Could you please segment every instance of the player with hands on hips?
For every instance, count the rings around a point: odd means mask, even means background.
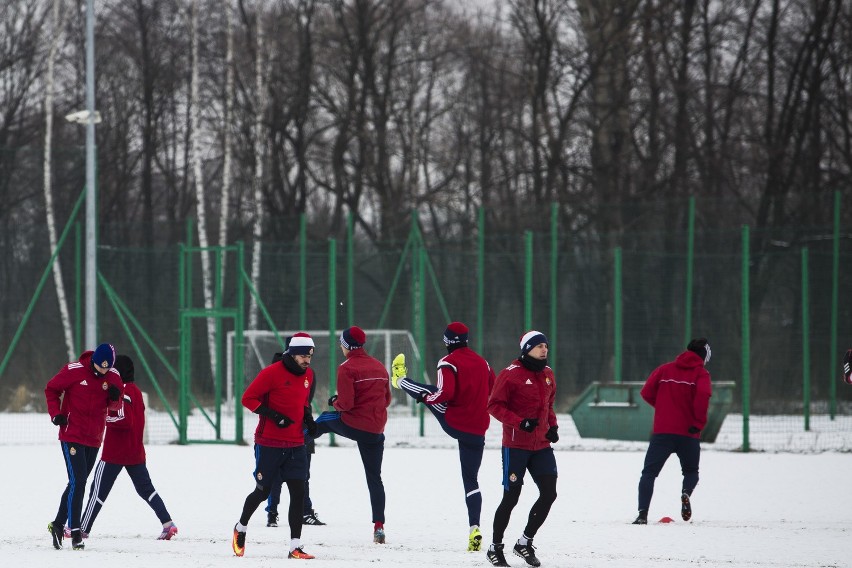
[[[533,545],[533,538],[546,519],[556,498],[557,467],[551,444],[558,441],[558,425],[553,406],[556,392],[555,378],[552,369],[547,365],[548,339],[543,333],[533,330],[524,334],[520,340],[521,355],[509,364],[497,377],[488,405],[488,412],[503,424],[502,451],[504,493],[493,520],[493,541],[486,554],[493,566],[509,566],[505,558],[503,539],[512,511],[520,498],[525,472],[529,472],[539,491],[539,496],[531,508],[525,528],[513,548],[513,552],[531,566],[541,566]]]

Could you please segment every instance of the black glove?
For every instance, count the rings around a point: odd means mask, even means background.
[[[109,400],[114,401],[118,401],[120,397],[121,392],[119,388],[114,385],[110,384],[108,387],[108,394]]]
[[[333,407],[334,402],[337,400],[338,396],[339,395],[335,394],[329,398],[328,401],[328,405]]]
[[[51,418],[51,422],[55,425],[58,426],[67,425],[68,421],[66,416],[61,414],[57,414],[57,415]]]
[[[425,398],[426,399],[431,394],[433,394],[428,391],[425,391],[418,393],[416,400],[417,403],[422,403],[426,404]]]
[[[545,437],[549,442],[554,443],[558,442],[559,438],[558,431],[558,426],[551,426],[546,433]]]
[[[260,405],[254,412],[262,416],[265,416],[269,418],[280,428],[285,428],[293,424],[295,422],[288,417],[264,405]]]
[[[700,429],[694,426],[692,426],[688,428],[688,433],[693,434],[698,434],[700,431]]]
[[[535,418],[526,418],[520,422],[520,429],[527,432],[533,432],[539,423],[539,419]]]
[[[310,406],[305,406],[304,409],[303,423],[306,429],[308,435],[312,438],[317,437],[317,424],[313,418]]]

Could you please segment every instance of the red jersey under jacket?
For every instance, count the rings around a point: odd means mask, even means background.
[[[711,395],[711,377],[705,368],[703,358],[691,351],[685,351],[678,356],[675,361],[664,364],[653,371],[647,380],[640,393],[643,399],[655,408],[653,430],[654,434],[674,434],[699,438],[701,432],[689,433],[689,428],[694,427],[700,430],[706,425],[709,402]]]
[[[255,443],[259,445],[284,448],[304,445],[303,421],[304,407],[309,405],[308,397],[314,380],[314,372],[309,367],[303,375],[296,375],[291,372],[279,361],[264,368],[248,386],[243,394],[242,405],[253,412],[262,404],[290,418],[294,423],[284,428],[280,428],[271,419],[260,415],[255,434]]]
[[[389,375],[383,364],[365,352],[362,347],[350,351],[345,361],[337,369],[337,398],[332,405],[339,413],[343,423],[353,428],[372,433],[383,433],[387,420],[387,408],[392,400],[389,385]]]
[[[523,366],[518,359],[498,374],[488,405],[488,412],[503,424],[503,434],[502,443],[504,447],[535,451],[550,447],[550,442],[544,437],[550,427],[558,425],[553,407],[556,390],[555,378],[552,369],[548,366],[538,373]],[[526,432],[520,429],[520,423],[527,418],[537,418],[539,423],[533,432]]]
[[[143,464],[146,460],[143,438],[145,423],[145,409],[142,393],[135,383],[131,382],[125,384],[121,407],[117,410],[109,412],[106,419],[106,431],[104,439],[101,460],[107,463],[125,466]]]
[[[100,447],[103,440],[106,419],[108,408],[117,409],[120,405],[120,401],[110,401],[108,395],[108,386],[111,384],[123,390],[123,384],[118,371],[112,369],[102,376],[92,368],[91,359],[93,351],[83,352],[78,361],[67,364],[46,384],[45,393],[48,411],[51,418],[61,413],[67,417],[67,424],[59,427],[59,441],[76,443],[92,447]]]
[[[469,347],[458,347],[439,360],[437,368],[437,391],[426,397],[426,404],[435,404],[446,403],[447,407],[445,415],[447,424],[456,430],[477,435],[484,435],[490,425],[490,416],[487,409],[488,399],[495,383],[495,375],[487,361]]]

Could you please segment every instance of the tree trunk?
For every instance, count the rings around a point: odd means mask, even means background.
[[[57,238],[55,218],[51,186],[51,159],[53,120],[54,81],[54,65],[59,43],[62,35],[62,16],[60,8],[61,0],[54,0],[52,8],[52,24],[53,32],[47,64],[47,69],[45,103],[45,125],[44,174],[45,209],[51,256],[56,253],[57,245]],[[63,280],[60,261],[58,255],[53,265],[53,274],[59,308],[66,344],[69,361],[76,359],[76,352]]]

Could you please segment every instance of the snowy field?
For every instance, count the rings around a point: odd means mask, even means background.
[[[845,452],[739,454],[704,445],[700,482],[693,497],[693,521],[685,524],[679,517],[680,471],[673,457],[658,480],[648,526],[634,526],[636,490],[646,444],[626,442],[580,441],[571,436],[565,419],[566,439],[555,446],[560,475],[557,501],[535,541],[543,567],[644,567],[723,566],[767,568],[852,566],[852,494],[845,483],[852,474],[852,454]],[[53,550],[45,525],[53,518],[66,478],[55,430],[46,424],[52,440],[28,444],[0,442],[0,504],[4,513],[0,522],[0,567],[117,566],[124,568],[176,567],[275,566],[287,561],[288,527],[266,528],[262,506],[250,522],[245,557],[235,558],[230,548],[231,531],[252,484],[253,455],[251,446],[150,444],[147,449],[152,478],[181,531],[173,541],[156,541],[160,526],[152,511],[135,493],[127,475],[120,476],[82,552]],[[357,567],[376,566],[428,567],[489,566],[484,553],[466,553],[467,525],[457,455],[447,444],[423,442],[424,446],[389,443],[385,453],[383,477],[387,493],[387,545],[372,545],[368,494],[357,450],[346,442],[340,447],[320,446],[314,457],[311,488],[315,507],[328,527],[303,527],[304,549],[317,557],[312,566]],[[500,454],[491,431],[480,475],[484,503],[482,521],[485,540],[490,540],[493,514],[501,495]],[[528,482],[504,539],[508,546],[520,535],[537,490]],[[12,417],[0,415],[0,433],[9,432]],[[508,555],[511,566],[525,566],[520,558]],[[675,519],[670,525],[655,522],[666,515]],[[429,440],[437,443],[441,435],[430,430]]]

